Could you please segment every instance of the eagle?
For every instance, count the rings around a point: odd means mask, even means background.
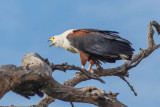
[[[90,63],[88,70],[92,70],[92,66],[95,65],[98,67],[100,67],[101,62],[106,63],[104,62],[115,63],[117,59],[118,60],[124,59],[127,60],[131,60],[133,53],[134,49],[131,47],[131,43],[127,40],[123,38],[118,35],[118,32],[114,31],[101,30],[95,29],[70,29],[59,35],[56,35],[50,38],[48,41],[52,41],[51,45],[50,43],[50,48],[53,44],[54,45],[57,47],[63,48],[73,53],[79,53],[80,55],[80,56],[82,67],[84,70],[87,61],[91,62]]]

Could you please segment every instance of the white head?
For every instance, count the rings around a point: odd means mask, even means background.
[[[52,44],[51,42],[50,47],[53,45],[55,45],[59,47],[62,47],[59,45],[63,45],[64,41],[65,38],[66,40],[66,36],[71,33],[74,33],[72,32],[76,29],[70,29],[68,30],[63,33],[59,35],[56,35],[50,38],[48,41],[52,41]]]

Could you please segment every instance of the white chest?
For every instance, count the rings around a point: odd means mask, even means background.
[[[78,50],[72,46],[68,40],[66,39],[65,38],[63,48],[73,53],[78,53]]]
[[[71,45],[67,38],[66,38],[69,33],[73,33],[73,29],[69,29],[71,30],[68,30],[60,35],[56,36],[53,37],[55,37],[54,42],[55,40],[55,44],[58,48],[59,47],[63,48],[73,53],[78,53],[78,50]]]

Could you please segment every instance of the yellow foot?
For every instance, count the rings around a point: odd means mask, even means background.
[[[96,68],[96,70],[101,70],[103,68],[99,65],[97,65]]]
[[[91,72],[89,73],[94,73],[94,70],[92,69],[87,69],[87,71]]]

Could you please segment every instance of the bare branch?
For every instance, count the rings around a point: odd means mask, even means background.
[[[157,23],[159,22],[153,21],[151,23],[156,29],[159,36],[160,33],[160,25]]]
[[[85,74],[88,78],[98,80],[103,83],[106,83],[104,81],[95,74],[93,74],[84,69],[83,69],[79,67],[77,67],[73,65],[69,65],[66,63],[62,63],[64,64],[56,64],[58,65],[48,64],[52,66],[50,66],[54,72],[54,70],[60,70],[64,71],[69,70],[78,70]]]
[[[121,79],[125,81],[128,85],[130,88],[132,92],[133,90],[134,95],[137,96],[137,94],[134,89],[133,86],[131,86],[129,82],[124,78],[126,77],[120,77]]]
[[[144,50],[140,49],[141,50],[143,54],[142,55],[136,62],[131,65],[130,65],[129,69],[130,69],[137,66],[142,60],[144,56]]]
[[[115,104],[112,102],[116,102],[115,97],[114,98],[110,96],[110,97],[103,91],[99,89],[92,86],[90,86],[82,88],[74,88],[62,85],[57,82],[52,78],[51,80],[50,78],[48,85],[46,85],[46,87],[43,91],[48,95],[54,98],[59,99],[65,101],[74,102],[78,102],[89,103],[94,104],[100,106],[104,105],[105,107],[107,106],[111,107]],[[52,86],[57,86],[55,87],[50,87]]]
[[[11,90],[27,98],[36,94],[40,96],[40,97],[44,95],[42,94],[45,93],[51,97],[54,98],[69,102],[77,102],[90,103],[99,106],[107,106],[114,107],[118,105],[124,105],[121,107],[125,107],[125,105],[119,102],[114,95],[110,96],[103,91],[99,89],[92,86],[90,86],[82,88],[74,88],[59,84],[57,81],[52,78],[52,70],[42,59],[39,55],[35,53],[31,53],[24,56],[22,62],[25,66],[21,67],[18,67],[14,65],[9,65],[1,66],[0,69],[1,74],[0,77],[1,78],[0,85],[0,95],[1,98],[6,93]],[[38,104],[34,106],[38,107],[38,105],[42,106],[48,106],[49,103],[53,101],[53,99],[49,98],[51,99],[44,99]],[[5,87],[2,86],[5,85]],[[48,103],[43,103],[46,102]]]
[[[71,106],[74,107],[74,104],[71,102],[70,101]]]
[[[47,106],[55,100],[55,99],[47,95],[45,95],[47,96],[43,99],[36,105],[33,107],[49,107]]]

